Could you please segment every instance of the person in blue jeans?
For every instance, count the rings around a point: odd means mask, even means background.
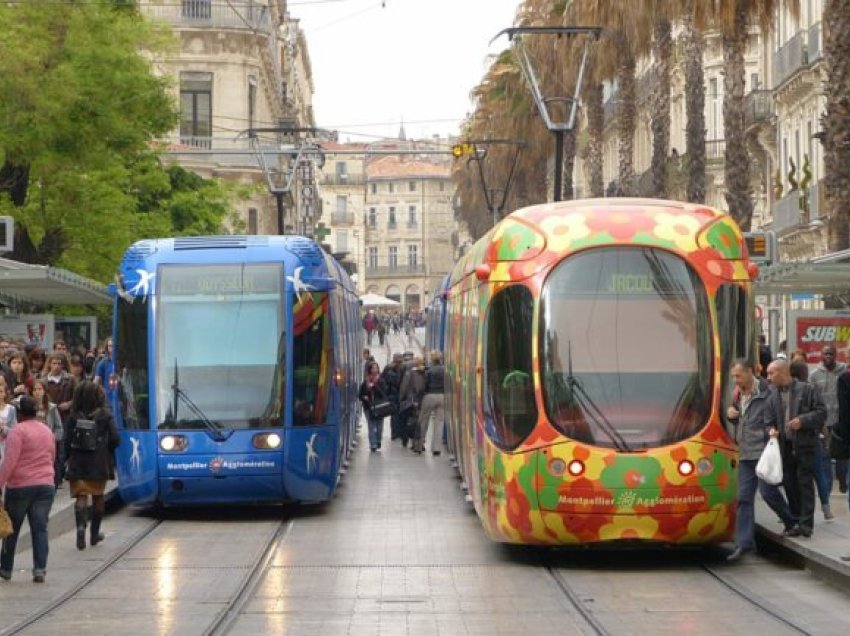
[[[368,423],[370,450],[374,452],[380,449],[383,435],[383,417],[377,418],[372,415],[372,406],[389,398],[389,391],[384,380],[380,374],[380,367],[377,362],[369,362],[366,368],[366,376],[360,387],[359,395]]]
[[[55,441],[53,432],[44,424],[37,419],[37,404],[30,396],[23,396],[19,401],[20,421],[7,438],[5,455],[0,466],[0,489],[5,488],[4,505],[12,521],[13,533],[3,541],[0,557],[0,577],[8,582],[12,577],[17,541],[24,519],[28,519],[32,538],[33,566],[32,573],[34,582],[41,583],[45,582],[48,554],[48,520],[55,493],[54,478]]]
[[[755,495],[760,490],[763,498],[780,517],[788,530],[794,526],[794,521],[787,503],[778,488],[761,481],[756,474],[756,466],[767,442],[767,431],[764,419],[766,401],[769,393],[768,381],[756,375],[753,363],[741,358],[733,364],[731,375],[735,383],[732,403],[727,410],[727,418],[734,428],[733,436],[739,448],[737,508],[735,534],[735,548],[727,557],[728,562],[738,561],[744,554],[755,550]]]

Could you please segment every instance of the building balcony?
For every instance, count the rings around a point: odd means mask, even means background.
[[[820,217],[820,210],[824,208],[825,191],[822,179],[809,188],[808,194],[809,204],[808,219],[801,210],[800,201],[800,190],[794,190],[778,201],[773,204],[772,209],[773,218],[771,228],[779,236],[787,234],[804,226]]]
[[[750,127],[759,124],[771,122],[775,114],[773,92],[769,90],[751,90],[745,97],[744,113],[745,119],[745,126]]]
[[[331,224],[335,226],[352,226],[355,222],[355,216],[353,212],[334,211],[331,215]]]
[[[716,163],[725,161],[725,139],[715,140],[706,140],[705,144],[706,148],[706,159],[707,163]]]
[[[169,22],[177,28],[228,29],[242,29],[271,34],[273,30],[268,6],[251,3],[234,3],[223,0],[180,0],[176,2],[162,4],[146,2],[141,3],[140,8],[142,13],[151,19]]]
[[[375,278],[408,277],[414,275],[421,275],[425,274],[425,267],[424,263],[400,265],[396,267],[390,266],[370,266],[366,268],[366,275],[368,279]]]
[[[799,31],[773,55],[773,88],[778,88],[796,73],[809,67],[823,57],[821,24],[819,21],[807,29]]]
[[[365,175],[344,173],[345,174],[328,174],[322,177],[321,185],[332,186],[364,186],[366,183],[366,179]]]

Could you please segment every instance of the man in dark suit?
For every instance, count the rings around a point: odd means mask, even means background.
[[[767,374],[772,388],[765,411],[765,425],[772,437],[778,436],[783,459],[783,484],[791,511],[797,521],[797,525],[785,534],[789,536],[810,537],[813,530],[815,501],[814,478],[814,462],[815,446],[818,442],[818,434],[826,420],[827,410],[819,391],[816,386],[792,378],[788,361],[779,359],[768,365]]]

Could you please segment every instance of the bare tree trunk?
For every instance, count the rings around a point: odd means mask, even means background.
[[[748,16],[749,0],[736,0],[733,31],[724,30],[723,37],[724,69],[724,86],[723,107],[725,142],[725,195],[729,213],[744,231],[748,231],[751,225],[753,209],[750,175],[750,160],[746,145],[744,113],[745,65],[744,56],[748,40]]]
[[[590,180],[590,192],[593,197],[604,197],[603,160],[602,144],[604,123],[603,88],[602,83],[593,83],[588,87],[587,94],[588,146],[588,169]]]
[[[706,158],[705,95],[703,61],[703,51],[704,45],[702,33],[695,28],[692,19],[685,17],[685,83],[687,124],[686,125],[686,165],[688,174],[687,195],[688,202],[704,203],[706,194]]]
[[[653,196],[660,198],[668,198],[667,170],[670,139],[670,63],[672,47],[671,28],[670,21],[661,18],[655,25],[653,46],[656,63],[656,78],[657,82],[652,99],[652,112],[651,127],[653,142],[651,167]]]
[[[824,156],[825,170],[824,182],[826,193],[827,209],[829,213],[828,240],[830,251],[838,251],[850,248],[850,0],[828,0],[823,16],[824,36],[824,50],[828,79],[826,83],[826,112],[822,119],[825,150]]]
[[[617,38],[617,74],[619,93],[617,109],[617,127],[619,140],[618,149],[618,196],[625,197],[632,196],[634,188],[634,142],[636,123],[635,58],[630,45],[622,34]]]

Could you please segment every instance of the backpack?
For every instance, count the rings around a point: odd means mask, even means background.
[[[70,442],[70,447],[75,450],[91,452],[95,451],[97,447],[97,426],[95,421],[87,419],[77,419]]]

